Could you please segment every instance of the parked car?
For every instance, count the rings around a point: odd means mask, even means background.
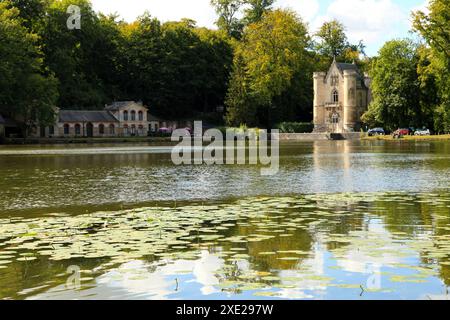
[[[416,131],[415,134],[417,136],[426,136],[431,135],[431,133],[429,129],[420,129]]]
[[[410,129],[404,128],[403,129],[399,129],[396,131],[395,131],[393,135],[396,136],[403,136],[410,135],[411,132]]]
[[[373,128],[368,131],[368,135],[370,136],[385,135],[386,133],[384,129],[382,128]]]

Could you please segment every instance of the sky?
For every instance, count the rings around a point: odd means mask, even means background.
[[[323,22],[335,18],[345,25],[350,42],[357,43],[362,39],[367,47],[365,52],[370,56],[374,56],[386,41],[396,38],[401,38],[409,36],[408,32],[411,28],[411,12],[418,9],[424,10],[429,0],[276,0],[275,8],[290,8],[297,12],[309,25],[311,32],[315,32]],[[153,16],[164,22],[189,18],[195,20],[198,26],[203,26],[215,29],[216,13],[210,4],[210,0],[91,0],[94,10],[106,13],[118,13],[120,17],[129,22],[133,21],[146,10]]]

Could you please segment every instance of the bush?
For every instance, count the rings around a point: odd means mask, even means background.
[[[279,129],[281,133],[311,133],[314,129],[314,125],[311,123],[288,122],[284,122],[277,125],[277,129]]]

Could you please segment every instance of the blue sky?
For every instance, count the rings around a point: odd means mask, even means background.
[[[309,25],[312,32],[317,30],[320,25],[325,21],[335,18],[343,22],[346,27],[348,36],[351,42],[357,43],[359,40],[363,40],[367,47],[367,53],[371,56],[375,55],[384,42],[394,38],[407,37],[411,26],[411,11],[425,8],[428,0],[277,0],[276,6],[295,10]],[[118,12],[126,21],[132,21],[146,10],[156,17],[163,21],[176,20],[186,17],[197,21],[197,25],[213,28],[216,17],[214,10],[210,5],[210,0],[91,0],[95,10],[110,13]]]

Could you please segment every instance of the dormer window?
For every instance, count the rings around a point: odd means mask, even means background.
[[[337,86],[339,82],[339,76],[335,74],[331,76],[331,85],[333,86]]]

